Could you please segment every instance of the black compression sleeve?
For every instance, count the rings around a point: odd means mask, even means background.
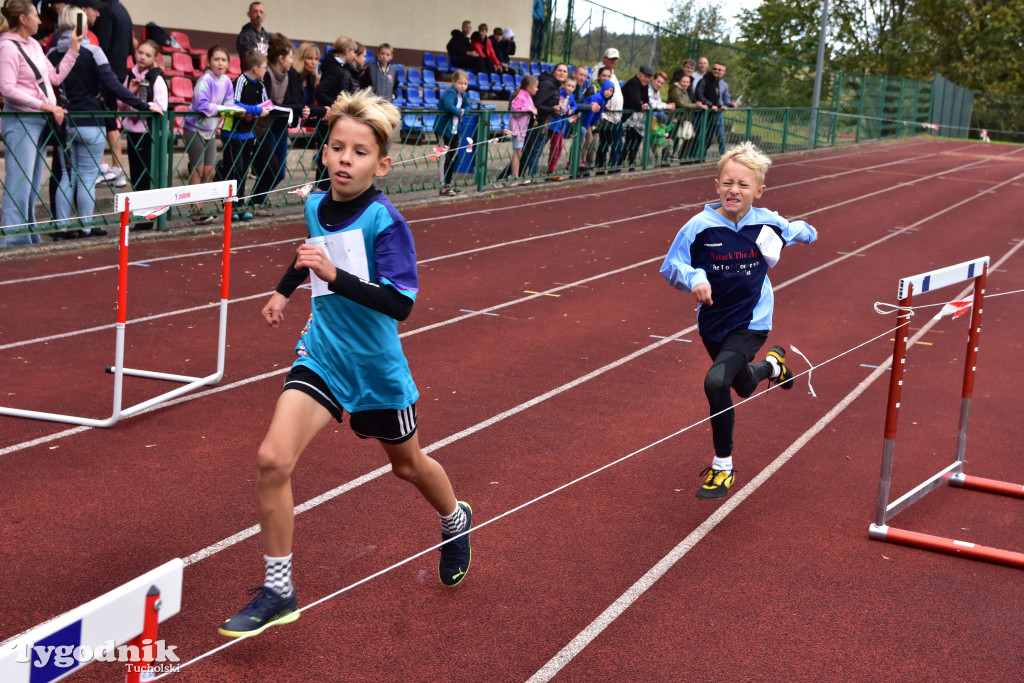
[[[297,259],[297,255],[293,260],[285,274],[280,281],[275,291],[289,298],[293,292],[309,277],[309,268],[298,269],[295,265]]]
[[[392,287],[385,285],[380,285],[362,279],[338,268],[335,281],[327,286],[331,291],[359,304],[400,321],[405,320],[411,313],[413,301]]]

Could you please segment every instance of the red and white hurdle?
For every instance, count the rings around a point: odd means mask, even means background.
[[[870,538],[1024,569],[1024,553],[983,546],[961,540],[939,537],[888,526],[890,519],[943,484],[1024,498],[1024,489],[1021,485],[970,476],[963,473],[965,459],[968,421],[975,377],[983,304],[989,257],[985,257],[899,280],[897,296],[900,306],[897,331],[895,337],[885,427],[882,466],[877,500],[875,522],[868,527]],[[907,350],[909,324],[912,314],[913,294],[926,292],[968,281],[974,281],[974,292],[961,395],[960,418],[954,462],[894,501],[889,502],[889,495]]]
[[[124,368],[124,344],[127,319],[129,219],[132,214],[143,215],[161,213],[172,206],[207,201],[235,202],[237,181],[231,180],[210,183],[116,194],[115,207],[120,214],[120,232],[118,246],[118,267],[115,362],[105,370],[114,375],[114,393],[112,414],[104,419],[100,419],[5,407],[0,407],[0,415],[4,415],[96,427],[111,427],[122,417],[134,414],[192,391],[199,387],[216,384],[223,377],[225,352],[230,273],[231,209],[223,210],[223,234],[220,311],[217,365],[216,372],[201,378],[149,370]],[[176,382],[181,386],[130,407],[122,407],[122,388],[124,375]]]

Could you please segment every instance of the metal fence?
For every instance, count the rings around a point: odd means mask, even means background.
[[[810,140],[811,108],[738,108],[721,113],[677,111],[613,112],[590,131],[582,130],[580,117],[568,123],[563,134],[554,134],[548,125],[531,127],[518,151],[509,132],[509,112],[481,108],[462,118],[453,156],[455,187],[482,191],[492,187],[602,175],[698,162],[716,158],[724,146],[751,139],[769,154],[926,132],[912,122],[886,119],[920,113],[921,92],[897,101],[880,94],[901,89],[891,82],[883,88],[856,86],[878,94],[878,104],[864,95],[845,106],[858,112],[819,111],[816,141]],[[253,140],[244,157],[253,161],[231,166],[224,141],[216,137],[202,143],[215,149],[214,177],[200,178],[190,167],[185,147],[187,132],[182,128],[185,112],[163,116],[140,112],[150,131],[142,135],[123,134],[112,148],[104,134],[98,148],[72,123],[65,138],[47,128],[32,151],[43,156],[42,172],[35,177],[29,154],[12,155],[4,148],[1,175],[5,202],[28,183],[30,187],[30,215],[5,222],[0,231],[2,237],[117,225],[118,219],[113,210],[114,193],[138,188],[140,178],[148,178],[150,187],[184,186],[196,182],[232,177],[247,184],[238,196],[251,208],[284,209],[303,203],[303,193],[296,190],[323,181],[316,158],[322,145],[321,129],[292,130],[280,140],[269,134]],[[404,111],[401,132],[392,145],[393,170],[377,186],[390,194],[436,191],[443,187],[444,149],[431,129],[439,110]],[[99,180],[101,161],[117,151],[128,176],[124,189]],[[10,135],[43,119],[43,115],[0,112],[5,148]],[[217,211],[216,206],[174,207],[155,220],[158,228],[193,213]],[[102,119],[118,116],[113,111],[78,115]],[[132,154],[143,165],[133,173],[126,159]],[[275,152],[282,155],[283,164],[269,163]],[[246,207],[239,203],[234,210],[243,213]],[[513,160],[520,173],[512,176]]]

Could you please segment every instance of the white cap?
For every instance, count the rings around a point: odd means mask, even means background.
[[[604,56],[605,58],[616,59],[620,57],[619,52],[616,48],[609,48],[605,51]]]

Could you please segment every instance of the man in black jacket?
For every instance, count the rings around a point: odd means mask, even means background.
[[[637,74],[622,87],[623,101],[623,110],[635,112],[630,114],[624,125],[626,135],[625,140],[625,150],[630,167],[635,164],[637,154],[642,144],[646,117],[645,112],[650,108],[649,101],[649,85],[653,75],[651,69],[646,66],[641,66]]]
[[[271,35],[263,26],[266,15],[265,8],[262,2],[254,1],[249,4],[247,15],[250,21],[242,27],[236,41],[236,52],[240,58],[250,51],[255,50],[267,56]]]

